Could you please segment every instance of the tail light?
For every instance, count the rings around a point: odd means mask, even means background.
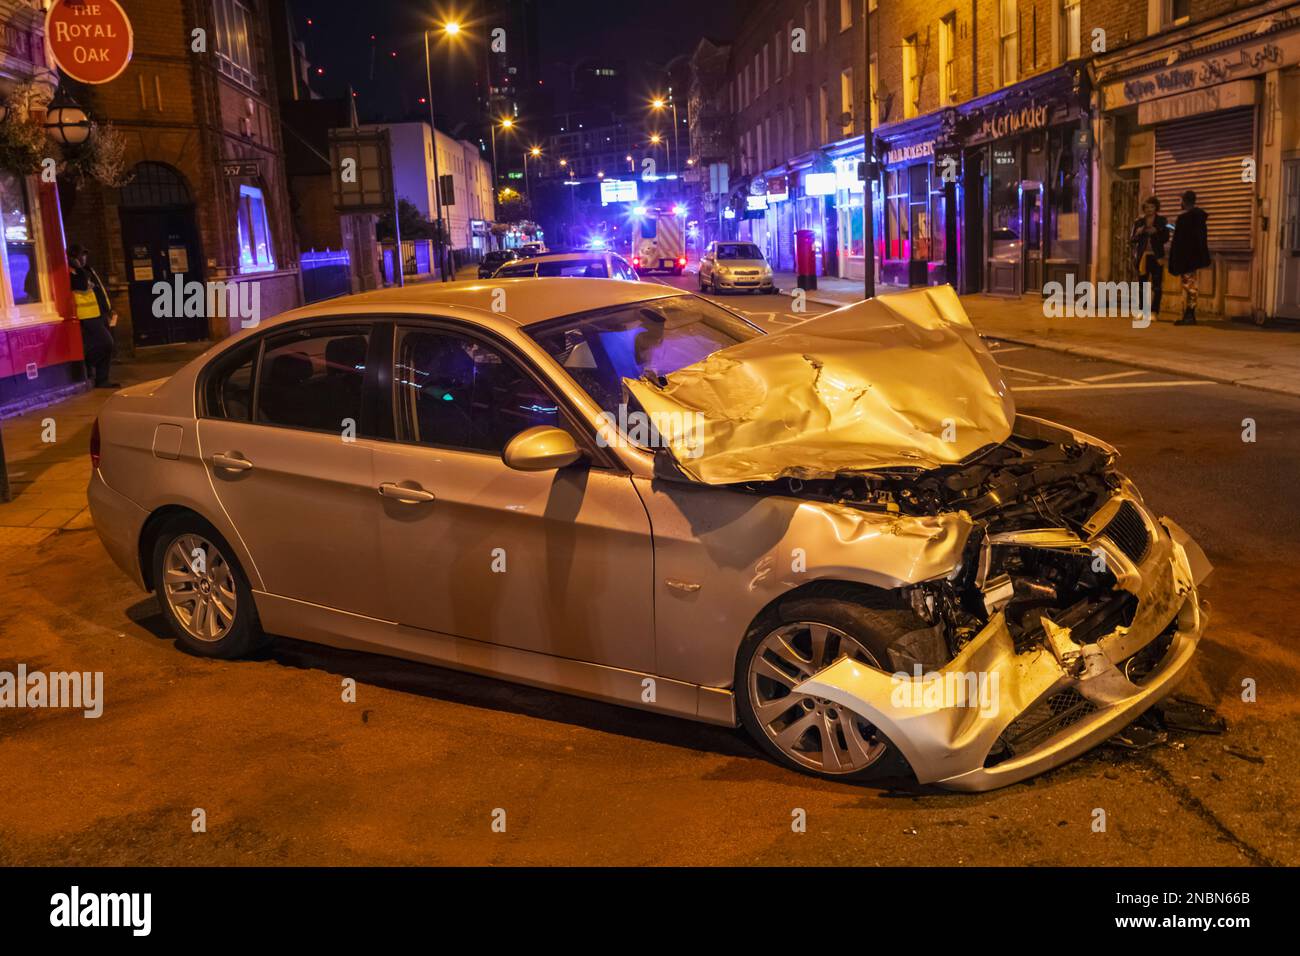
[[[633,257],[632,263],[635,268],[639,268],[641,261],[639,256],[637,257]]]
[[[684,256],[678,259],[678,265],[683,266],[687,265],[687,260]]]
[[[92,467],[96,469],[99,467],[101,459],[101,443],[100,426],[97,418],[93,425],[90,440],[89,451],[92,463]]]

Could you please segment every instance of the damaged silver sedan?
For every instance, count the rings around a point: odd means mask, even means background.
[[[778,762],[825,777],[854,780],[909,767],[920,782],[973,791],[1005,785],[1058,765],[1112,735],[1170,692],[1188,668],[1205,621],[1196,588],[1210,570],[1202,552],[1174,522],[1149,510],[1103,441],[1017,412],[997,367],[948,287],[863,301],[770,336],[704,298],[634,282],[537,279],[411,287],[337,299],[286,314],[215,347],[170,379],[123,390],[106,404],[95,431],[90,506],[109,554],[158,600],[178,639],[197,654],[236,658],[275,634],[416,660],[725,726],[743,725]]]

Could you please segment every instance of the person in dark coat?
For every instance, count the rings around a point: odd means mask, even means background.
[[[84,356],[88,374],[93,380],[96,388],[119,388],[119,384],[110,380],[111,363],[115,353],[115,341],[112,329],[117,323],[117,314],[113,309],[102,281],[88,262],[88,250],[74,243],[68,249],[68,260],[70,268],[70,282],[76,302],[82,335]]]
[[[1174,324],[1187,325],[1196,323],[1195,311],[1197,304],[1197,270],[1210,267],[1212,260],[1208,246],[1207,213],[1196,205],[1196,193],[1189,190],[1182,195],[1182,209],[1175,223],[1173,237],[1170,247],[1168,266],[1170,272],[1180,277],[1184,300],[1183,316]]]
[[[1167,219],[1159,214],[1160,200],[1152,195],[1142,205],[1143,215],[1136,219],[1130,237],[1134,267],[1140,279],[1151,282],[1151,315],[1158,315],[1161,306],[1163,281],[1169,236],[1169,227]]]

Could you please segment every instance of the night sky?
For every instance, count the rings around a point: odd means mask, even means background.
[[[314,72],[313,85],[323,96],[345,96],[349,83],[357,93],[358,110],[363,121],[414,118],[428,109],[420,100],[426,93],[422,31],[426,26],[456,12],[455,4],[413,3],[408,0],[371,0],[343,5],[334,0],[290,0],[297,30],[305,41]],[[729,39],[738,23],[737,11],[754,0],[657,0],[632,4],[613,0],[544,0],[541,19],[541,63],[569,62],[581,56],[605,53],[625,59],[630,73],[629,95],[633,100],[650,90],[645,75],[677,54],[691,52],[700,36]],[[440,124],[450,130],[475,119],[474,91],[468,59],[449,46],[434,45],[435,102]],[[483,43],[484,30],[474,30],[475,38]]]

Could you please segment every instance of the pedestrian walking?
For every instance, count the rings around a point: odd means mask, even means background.
[[[111,363],[116,351],[112,329],[117,325],[118,316],[111,306],[104,284],[89,263],[89,252],[82,246],[75,244],[68,247],[68,259],[71,271],[70,281],[82,334],[84,355],[88,374],[93,380],[95,388],[119,388],[119,384],[110,380]]]
[[[1169,236],[1169,221],[1159,213],[1160,200],[1152,195],[1142,204],[1142,215],[1136,219],[1131,233],[1130,242],[1134,259],[1134,265],[1139,278],[1149,283],[1151,288],[1150,299],[1151,315],[1158,315],[1161,307],[1163,285]]]
[[[1198,292],[1197,283],[1198,270],[1211,266],[1212,261],[1208,247],[1207,213],[1196,205],[1196,192],[1189,190],[1182,195],[1180,213],[1175,223],[1168,261],[1169,271],[1179,276],[1183,293],[1183,316],[1174,323],[1181,326],[1195,324]]]

